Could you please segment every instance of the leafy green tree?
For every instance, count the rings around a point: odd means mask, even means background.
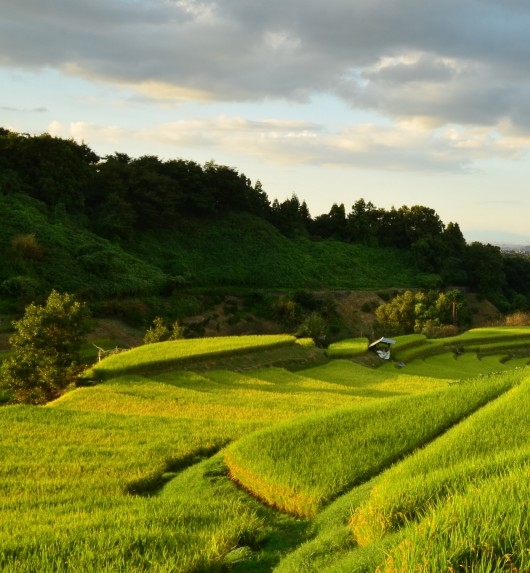
[[[479,293],[488,296],[498,297],[505,286],[506,280],[503,257],[501,252],[500,247],[489,244],[483,244],[479,242],[472,242],[467,251],[466,261],[469,279],[469,285]]]
[[[313,234],[322,238],[332,238],[338,240],[346,240],[348,236],[347,229],[347,222],[344,204],[333,204],[329,213],[316,217],[310,228]]]
[[[468,320],[466,300],[458,290],[452,290],[445,293],[439,293],[435,291],[421,292],[413,292],[408,290],[398,295],[391,301],[378,307],[375,312],[379,325],[389,333],[396,334],[424,333],[431,334],[446,325],[456,326],[463,321]]]
[[[307,236],[309,227],[311,222],[311,218],[308,207],[304,200],[301,204],[296,194],[293,194],[290,199],[286,199],[281,205],[277,199],[274,200],[271,207],[270,221],[279,229],[281,233],[290,238],[298,236]]]
[[[398,295],[391,301],[378,307],[375,312],[378,322],[393,334],[406,334],[413,333],[418,309],[416,306],[419,302],[412,291],[408,290],[403,293]]]
[[[384,210],[376,208],[372,202],[367,202],[361,198],[352,206],[352,209],[347,218],[348,236],[351,241],[361,243],[366,245],[375,246],[378,244],[378,235],[382,222]]]
[[[15,332],[10,339],[13,354],[4,361],[0,370],[0,378],[3,384],[14,392],[15,401],[33,404],[43,404],[60,396],[65,389],[75,384],[82,367],[80,363],[80,351],[87,335],[89,313],[85,304],[77,301],[73,295],[67,293],[61,294],[53,289],[44,306],[32,303],[26,307],[24,316],[19,320],[14,322]]]
[[[457,223],[449,222],[444,231],[442,239],[445,249],[442,267],[440,270],[446,284],[455,284],[460,285],[467,284],[468,279],[465,261],[466,257],[467,243]]]
[[[3,129],[0,133],[0,151],[3,167],[17,174],[20,181],[24,183],[29,194],[49,205],[54,206],[61,203],[71,212],[82,211],[84,204],[84,193],[94,177],[94,168],[99,158],[86,144],[79,144],[74,141],[54,137],[47,133],[38,136],[20,135]]]
[[[455,289],[442,293],[440,293],[435,303],[436,313],[440,324],[452,324],[455,326],[468,320],[468,310],[466,301],[461,292]]]

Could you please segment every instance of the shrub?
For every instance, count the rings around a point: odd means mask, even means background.
[[[299,315],[299,309],[297,303],[289,298],[287,295],[281,295],[276,302],[274,306],[275,314],[278,319],[287,327],[292,327],[297,322]]]
[[[29,300],[33,299],[39,290],[39,284],[38,280],[27,276],[15,276],[7,279],[0,283],[0,294],[6,297],[14,299],[17,298],[23,298]]]
[[[147,331],[145,335],[143,340],[144,344],[148,344],[165,341],[169,340],[170,332],[168,328],[161,317],[156,317],[153,321],[152,325]]]
[[[152,326],[147,331],[143,340],[144,344],[148,344],[167,341],[170,340],[176,340],[184,338],[185,332],[184,328],[176,321],[169,328],[161,317],[156,317],[153,321]]]
[[[319,313],[313,312],[307,316],[298,328],[295,335],[300,338],[312,338],[318,346],[323,345],[326,338],[328,327],[324,318]]]
[[[530,325],[530,312],[519,311],[506,316],[505,321],[506,326],[526,326]]]
[[[28,234],[19,234],[14,236],[11,241],[11,247],[21,258],[32,260],[42,260],[44,257],[44,250],[38,242],[35,233]]]

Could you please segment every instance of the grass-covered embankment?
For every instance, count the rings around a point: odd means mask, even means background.
[[[368,348],[368,339],[363,337],[347,339],[330,344],[326,350],[326,354],[330,359],[349,358],[364,354]]]
[[[494,400],[412,455],[363,485],[354,488],[318,513],[312,521],[313,536],[281,561],[274,573],[329,573],[417,571],[476,571],[483,573],[526,570],[528,553],[524,535],[525,489],[528,482],[528,468],[527,397],[530,389],[528,373],[525,369],[494,375],[509,382],[514,388]],[[522,409],[512,418],[509,412],[520,405]],[[513,553],[501,554],[509,548]],[[423,516],[431,517],[425,522]]]
[[[108,378],[115,377],[130,373],[152,372],[157,370],[174,368],[202,360],[206,360],[233,354],[238,354],[258,350],[265,350],[295,344],[296,340],[293,335],[248,335],[243,336],[185,339],[143,345],[121,353],[112,355],[104,359],[85,373],[85,377]]]
[[[517,571],[527,570],[529,560],[527,540],[528,509],[527,505],[530,450],[528,431],[530,420],[530,384],[524,371],[503,374],[504,379],[524,380],[522,384],[488,405],[421,451],[384,474],[373,489],[369,500],[355,511],[351,520],[352,533],[359,544],[368,545],[401,528],[408,527],[407,540],[394,547],[383,571],[414,570],[423,565],[425,571],[440,571],[441,566],[457,568],[474,566],[473,571],[498,571],[511,562]]]
[[[414,449],[423,445],[510,387],[510,381],[492,379],[452,386],[419,396],[399,398],[325,414],[270,428],[242,439],[227,448],[225,458],[231,477],[258,498],[282,511],[303,517],[313,517],[322,506],[354,486],[373,477]]]
[[[187,489],[168,499],[133,494],[154,492],[168,477],[167,472],[174,472],[218,450],[228,441],[241,434],[243,425],[226,421],[181,419],[177,417],[136,415],[79,411],[50,407],[8,406],[1,409],[2,463],[0,471],[0,570],[13,573],[84,571],[181,571],[204,567],[212,559],[229,550],[245,532],[258,532],[261,524],[255,513],[236,492],[225,496],[227,485],[212,477],[198,482],[199,489]]]
[[[455,336],[433,339],[428,339],[423,335],[411,335],[398,337],[396,347],[391,351],[394,358],[406,363],[421,358],[426,358],[433,355],[446,352],[471,352],[489,354],[498,354],[508,350],[530,348],[530,327],[498,327],[477,328],[469,330]]]

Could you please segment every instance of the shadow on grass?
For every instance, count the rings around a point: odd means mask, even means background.
[[[125,488],[125,492],[130,495],[135,495],[145,497],[151,497],[157,495],[164,486],[170,481],[180,472],[211,457],[220,451],[228,443],[223,443],[207,448],[200,448],[191,452],[187,455],[172,459],[167,460],[163,471],[156,472],[129,483]]]
[[[234,573],[269,573],[274,570],[283,557],[314,536],[315,532],[312,521],[305,519],[298,519],[278,513],[268,507],[262,507],[257,510],[260,515],[264,517],[268,525],[268,529],[261,538],[258,546],[245,546],[243,539],[239,547],[227,554],[223,560],[224,570]]]

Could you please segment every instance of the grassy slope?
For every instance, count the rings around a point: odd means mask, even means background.
[[[66,571],[75,563],[82,571],[189,571],[196,570],[221,571],[229,562],[232,572],[257,571],[350,571],[372,571],[384,560],[384,552],[398,546],[400,532],[384,536],[382,540],[357,550],[348,523],[352,507],[362,506],[372,492],[372,482],[355,488],[321,511],[312,521],[291,519],[274,513],[235,488],[226,476],[222,449],[216,456],[196,464],[226,445],[267,426],[272,432],[278,421],[325,414],[356,404],[386,404],[399,394],[422,397],[427,389],[445,388],[457,374],[437,379],[396,369],[372,370],[342,359],[317,368],[291,373],[277,367],[237,373],[221,370],[198,373],[180,371],[152,377],[127,376],[94,387],[77,389],[45,408],[11,407],[1,409],[2,457],[0,499],[0,542],[2,546],[0,569],[7,571]],[[467,442],[458,434],[461,444],[477,442],[471,433]],[[306,539],[298,550],[286,557],[287,552]],[[525,376],[525,370],[517,370],[519,380]],[[491,423],[483,416],[485,428]],[[156,489],[172,478],[162,490]]]
[[[149,256],[172,275],[189,275],[200,284],[221,285],[259,286],[263,288],[380,288],[406,285],[414,286],[417,280],[410,255],[395,250],[375,249],[331,241],[313,242],[306,239],[288,240],[269,224],[252,216],[232,214],[221,220],[208,225],[192,226],[183,232],[152,236],[144,236],[135,249],[145,257]]]
[[[45,293],[53,287],[99,297],[128,294],[145,294],[159,291],[171,277],[179,277],[192,286],[214,288],[219,286],[265,288],[334,288],[365,289],[416,285],[416,277],[411,256],[403,252],[368,248],[330,241],[312,242],[307,239],[288,240],[264,220],[247,215],[232,214],[221,220],[190,223],[184,228],[170,232],[140,234],[127,241],[111,242],[88,231],[83,221],[74,220],[64,213],[51,213],[39,202],[26,196],[0,195],[0,245],[5,255],[0,274],[0,283],[12,277],[23,277],[30,297],[32,289],[39,293]],[[38,260],[18,255],[10,247],[12,239],[19,234],[34,234],[45,255]]]
[[[145,294],[158,289],[166,281],[163,272],[146,259],[142,260],[128,253],[122,248],[86,230],[81,222],[73,220],[63,214],[50,214],[41,203],[27,196],[9,195],[0,195],[0,211],[2,215],[0,229],[0,246],[5,255],[0,270],[0,284],[6,279],[14,277],[24,277],[29,290],[24,294],[31,299],[33,293],[43,294],[54,288],[100,297],[124,294]],[[12,238],[21,234],[35,234],[36,240],[43,250],[43,258],[35,260],[18,256],[10,247]]]
[[[138,346],[125,352],[111,355],[105,358],[88,371],[86,375],[98,378],[107,378],[119,376],[128,373],[174,369],[193,362],[244,353],[250,351],[267,350],[295,345],[296,339],[291,335],[247,335],[247,336],[183,339]]]

